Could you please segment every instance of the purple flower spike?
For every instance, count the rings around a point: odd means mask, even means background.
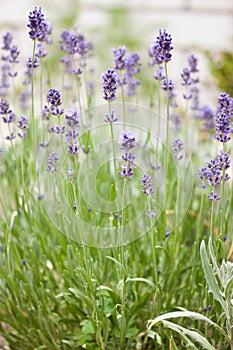
[[[124,56],[125,56],[127,50],[125,46],[121,46],[117,48],[119,49],[112,49],[112,51],[114,55],[114,60],[113,62],[115,66],[116,71],[117,70],[124,70],[126,67],[126,60]]]
[[[33,11],[29,13],[29,24],[26,26],[30,29],[29,32],[29,37],[33,40],[37,40],[43,42],[48,42],[48,35],[51,34],[52,30],[50,25],[48,21],[46,20],[44,15],[41,11],[41,7],[37,8],[36,6]]]
[[[48,163],[47,167],[47,171],[53,173],[57,171],[57,167],[59,163],[59,155],[55,152],[53,152],[48,155],[48,159],[47,163]]]
[[[153,185],[153,181],[152,177],[146,174],[145,173],[141,179],[142,192],[147,196],[149,196],[153,194],[154,192]]]
[[[109,69],[104,73],[102,74],[103,86],[103,90],[104,94],[103,98],[108,101],[113,101],[116,97],[116,90],[119,84],[119,78],[118,74],[115,70],[111,69]]]
[[[27,136],[27,130],[29,127],[28,123],[29,123],[28,117],[27,119],[25,116],[22,116],[19,120],[18,118],[17,127],[24,132],[22,133],[24,134],[18,133],[18,135],[21,139],[22,138]]]
[[[50,89],[47,95],[47,99],[48,103],[50,103],[53,107],[57,107],[61,105],[62,104],[60,92],[58,90],[54,89]]]
[[[169,62],[170,61],[172,56],[171,51],[173,49],[172,44],[172,39],[171,35],[167,33],[165,29],[162,31],[160,28],[159,33],[159,34],[151,45],[149,51],[149,55],[152,59],[152,61],[149,65],[161,64],[165,62]]]
[[[190,72],[193,73],[199,72],[198,68],[197,70],[198,59],[192,54],[188,57],[188,63],[190,68]]]
[[[231,130],[230,123],[230,116],[224,113],[219,113],[216,118],[216,132],[215,136],[217,140],[223,143],[227,142],[231,139],[230,134]]]
[[[13,37],[11,33],[7,32],[4,36],[3,34],[3,45],[2,50],[10,50],[13,39]]]
[[[172,142],[172,147],[173,155],[176,160],[181,160],[183,157],[183,155],[179,155],[180,152],[182,152],[184,144],[182,140],[178,139],[177,139]]]

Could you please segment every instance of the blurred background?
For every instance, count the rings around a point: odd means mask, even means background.
[[[76,24],[81,33],[85,34],[86,40],[93,42],[95,49],[95,65],[98,77],[104,69],[105,70],[112,65],[112,57],[111,48],[115,48],[121,45],[125,45],[132,51],[138,51],[142,58],[142,63],[147,67],[148,55],[148,48],[157,35],[159,28],[166,28],[168,32],[172,34],[174,47],[172,61],[169,65],[169,73],[174,81],[178,79],[182,70],[187,64],[187,56],[192,52],[199,58],[200,78],[207,97],[215,101],[219,93],[218,89],[233,94],[233,0],[165,0],[161,1],[155,0],[72,0],[57,1],[53,0],[41,0],[40,2],[32,0],[0,0],[0,35],[4,34],[8,30],[13,33],[15,44],[19,47],[21,54],[21,61],[31,55],[32,44],[27,34],[28,30],[26,26],[28,21],[28,15],[34,6],[42,6],[43,11],[53,27],[53,38],[59,48],[59,36],[62,29],[72,29]]]

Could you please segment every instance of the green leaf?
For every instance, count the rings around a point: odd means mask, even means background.
[[[88,320],[86,320],[83,322],[84,324],[82,328],[82,333],[86,335],[93,334],[95,334],[95,330],[92,325],[92,323]]]
[[[210,236],[208,243],[208,247],[210,255],[210,257],[212,261],[214,268],[217,273],[219,279],[223,287],[225,286],[222,283],[221,273],[217,263],[217,261],[214,253],[212,241],[211,237]]]
[[[146,283],[152,287],[152,289],[155,289],[156,287],[155,285],[151,280],[143,278],[137,277],[139,278],[128,278],[126,279],[126,283],[129,282],[141,282]]]
[[[120,261],[119,261],[113,257],[109,256],[106,256],[106,258],[114,262],[120,269],[123,274],[124,272],[125,277],[127,274],[127,272],[125,268]]]
[[[213,295],[216,300],[220,303],[225,312],[226,308],[225,303],[214,273],[208,257],[204,241],[202,241],[201,244],[200,248],[200,252],[203,270],[204,270],[205,278],[209,288],[209,290]]]

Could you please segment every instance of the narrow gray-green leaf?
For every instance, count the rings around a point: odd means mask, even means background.
[[[199,313],[188,311],[174,311],[176,312],[171,312],[161,315],[157,317],[153,320],[149,321],[148,330],[150,330],[153,326],[162,321],[169,319],[175,318],[186,317],[195,320],[200,320],[206,322],[212,326],[218,329],[221,334],[226,338],[226,340],[230,341],[230,339],[226,333],[219,325],[215,323],[205,316]]]
[[[163,321],[164,326],[180,334],[181,336],[184,335],[190,338],[194,341],[201,345],[202,347],[203,348],[207,350],[215,350],[215,348],[210,344],[206,338],[197,332],[192,330],[189,330],[181,326],[168,321]],[[198,348],[191,342],[192,343],[188,345],[190,346],[191,345],[193,349],[198,350],[200,349]]]
[[[212,241],[211,237],[210,236],[208,243],[208,250],[209,248],[210,257],[212,261],[214,268],[217,273],[219,279],[223,287],[224,287],[224,284],[222,282],[221,273],[217,263],[217,261],[214,253]]]
[[[208,284],[209,290],[212,294],[213,293],[214,298],[220,303],[224,311],[225,311],[225,303],[214,273],[211,265],[208,258],[204,240],[203,242],[202,240],[200,248],[200,253],[201,257],[202,265],[204,272],[207,284]]]

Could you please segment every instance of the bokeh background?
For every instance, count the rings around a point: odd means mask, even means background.
[[[233,82],[229,72],[233,71],[233,0],[159,0],[66,0],[62,1],[50,0],[33,1],[29,0],[0,0],[0,35],[9,29],[14,35],[14,43],[19,46],[22,61],[31,55],[32,44],[27,34],[28,13],[36,6],[42,6],[43,11],[53,27],[53,39],[57,41],[57,45],[59,49],[59,36],[62,29],[71,29],[76,25],[81,32],[85,34],[86,39],[93,42],[95,49],[95,57],[96,77],[100,76],[101,72],[112,66],[112,59],[111,48],[121,45],[125,45],[132,51],[138,51],[142,58],[142,63],[147,65],[148,57],[148,47],[157,34],[159,28],[166,28],[168,32],[172,34],[174,46],[172,64],[168,64],[171,77],[174,81],[179,80],[179,74],[186,65],[187,57],[190,53],[194,53],[199,59],[200,76],[204,92],[203,97],[215,102],[220,89],[232,94],[229,87],[223,84],[228,83],[232,88]],[[231,53],[226,62],[222,54]],[[221,77],[217,77],[218,73],[223,67],[224,73]]]

